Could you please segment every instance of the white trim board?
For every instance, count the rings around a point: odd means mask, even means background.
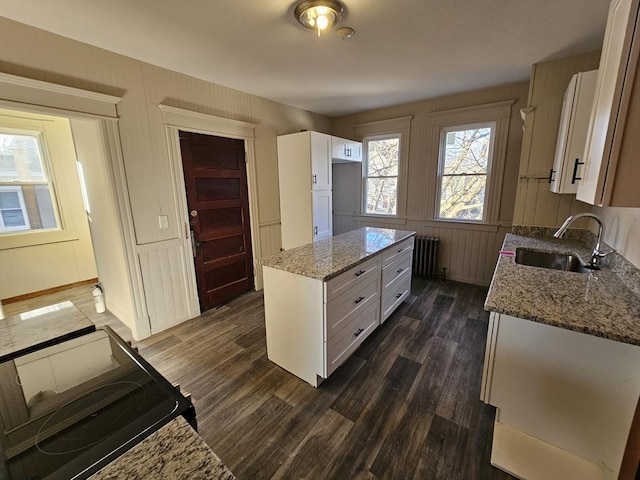
[[[250,225],[254,270],[254,283],[256,290],[262,289],[262,277],[259,273],[256,259],[261,258],[260,227],[257,199],[257,174],[255,158],[254,131],[256,124],[196,112],[161,104],[157,107],[162,111],[166,134],[173,181],[175,211],[181,234],[179,238],[185,267],[184,278],[190,318],[200,315],[200,310],[192,248],[189,230],[188,208],[179,138],[179,130],[244,140],[249,202]]]

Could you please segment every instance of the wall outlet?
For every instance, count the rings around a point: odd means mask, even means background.
[[[168,222],[168,216],[164,215],[162,215],[158,217],[159,228],[162,229],[167,229],[169,225]]]

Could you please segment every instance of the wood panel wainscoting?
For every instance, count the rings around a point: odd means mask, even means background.
[[[240,480],[309,478],[318,479],[445,479],[504,480],[514,478],[490,465],[491,442],[495,409],[479,399],[488,315],[482,308],[487,288],[455,282],[413,278],[411,295],[318,390],[267,360],[266,352],[263,293],[249,292],[226,305],[135,343],[142,355],[166,377],[191,393],[196,407],[199,434]],[[118,321],[94,312],[90,295],[79,307],[94,322],[114,324],[119,334],[128,341]]]

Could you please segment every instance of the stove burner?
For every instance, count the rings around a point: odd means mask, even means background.
[[[41,425],[35,437],[35,447],[42,453],[48,455],[64,455],[85,450],[99,443],[110,436],[114,431],[114,426],[125,424],[138,415],[143,413],[146,393],[144,386],[139,383],[130,381],[118,381],[96,387],[88,393],[84,393],[66,403],[48,417]]]

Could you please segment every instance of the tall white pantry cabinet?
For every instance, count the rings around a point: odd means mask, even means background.
[[[280,203],[282,247],[286,250],[327,238],[332,236],[332,189],[331,136],[320,132],[306,131],[277,137]]]

